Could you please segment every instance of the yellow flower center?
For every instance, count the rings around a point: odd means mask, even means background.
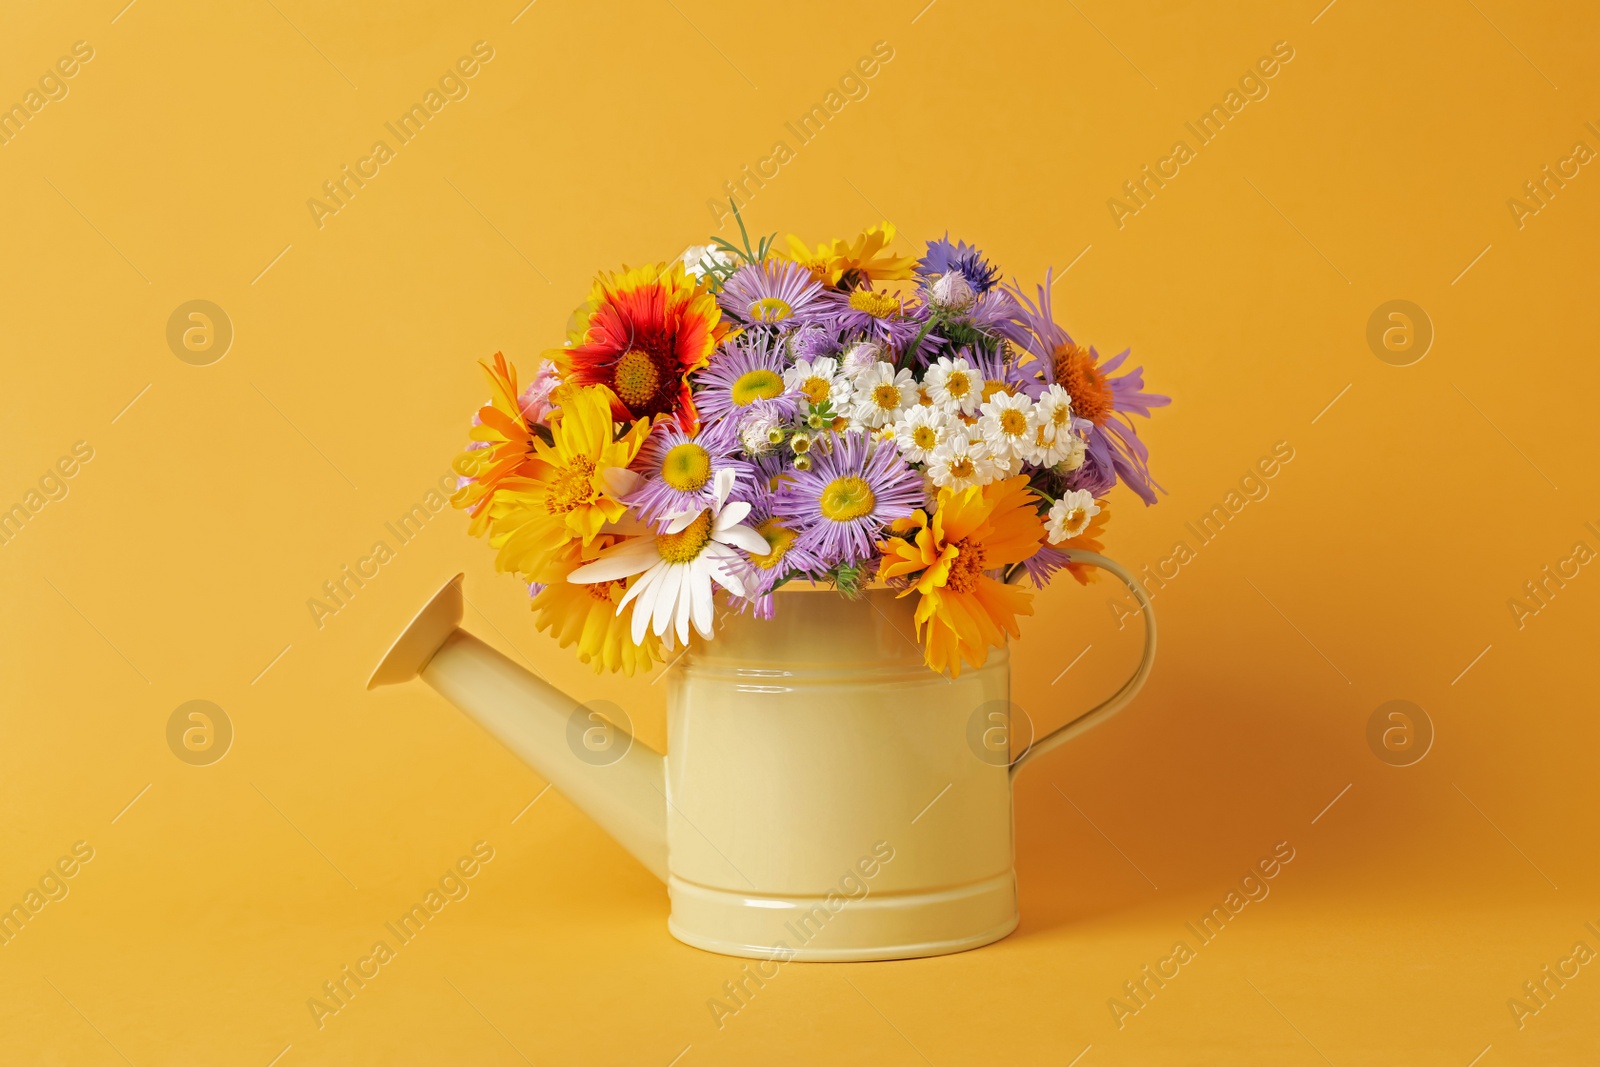
[[[1020,437],[1024,435],[1027,428],[1027,416],[1019,410],[1012,408],[1002,409],[998,422],[1001,431],[1011,437]]]
[[[641,406],[654,397],[660,385],[660,375],[654,361],[649,354],[638,349],[629,349],[618,358],[613,374],[613,387],[619,398],[632,409]]]
[[[935,428],[925,424],[915,426],[911,435],[913,444],[920,449],[927,450],[933,449],[938,444],[938,434]]]
[[[712,512],[707,508],[687,528],[675,534],[657,534],[656,545],[659,556],[668,563],[687,563],[696,559],[711,539],[712,523]]]
[[[748,310],[748,316],[751,320],[759,322],[777,322],[787,319],[792,316],[793,310],[790,304],[779,298],[770,296],[761,298],[750,304]]]
[[[821,376],[812,376],[804,380],[799,390],[812,404],[821,404],[828,400],[831,394],[831,383],[829,379]]]
[[[581,505],[591,502],[599,495],[592,480],[596,465],[588,457],[580,455],[572,458],[568,466],[562,468],[548,484],[546,504],[549,511],[557,513],[569,512]]]
[[[975,473],[975,467],[971,459],[966,456],[961,456],[951,461],[949,469],[953,478],[966,479],[973,477]]]
[[[964,539],[954,543],[958,554],[950,563],[944,589],[958,594],[973,591],[982,576],[985,553],[981,542]]]
[[[1051,421],[1054,426],[1058,428],[1066,428],[1070,422],[1071,412],[1069,408],[1065,406],[1057,406],[1052,413]]]
[[[825,518],[837,522],[847,522],[869,515],[874,509],[876,502],[875,494],[866,480],[856,475],[846,475],[835,479],[824,488],[819,499],[820,511]]]
[[[862,289],[851,291],[849,298],[849,305],[854,310],[864,312],[875,318],[881,319],[898,317],[902,310],[900,302],[896,297],[884,292]]]
[[[711,458],[709,452],[702,446],[694,442],[683,442],[670,449],[664,458],[661,467],[661,476],[664,482],[675,490],[690,492],[700,490],[709,480],[711,473]]]
[[[1072,536],[1081,531],[1082,525],[1087,521],[1087,508],[1078,507],[1069,510],[1062,527]]]
[[[781,394],[784,387],[781,377],[771,369],[759,368],[747,372],[739,377],[733,384],[731,391],[731,399],[736,406],[747,406],[757,400],[771,399]]]
[[[751,555],[751,560],[759,569],[771,569],[780,561],[797,538],[797,534],[780,523],[774,518],[769,518],[757,526],[756,530],[766,541],[769,547],[769,553],[762,555]]]
[[[945,379],[944,387],[947,394],[958,400],[968,395],[971,390],[971,380],[967,373],[960,371],[953,371]]]
[[[995,380],[987,380],[984,385],[981,396],[982,402],[989,402],[996,393],[1004,392],[1010,395],[1014,395],[1012,388],[1001,381]]]
[[[899,407],[901,402],[901,392],[899,387],[893,384],[886,383],[875,386],[872,393],[872,400],[875,405],[886,410],[891,410]]]

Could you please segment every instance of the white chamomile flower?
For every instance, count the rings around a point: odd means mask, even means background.
[[[994,393],[992,398],[980,406],[981,415],[978,425],[991,455],[1001,462],[1009,465],[1011,460],[1023,458],[1031,448],[1037,425],[1033,402],[1025,394],[1011,394],[1002,390]]]
[[[882,352],[880,346],[872,342],[857,342],[844,352],[841,365],[843,373],[848,377],[852,378],[869,369],[881,362]]]
[[[1051,384],[1046,392],[1041,395],[1035,406],[1035,411],[1038,422],[1052,431],[1052,436],[1066,434],[1072,429],[1072,406],[1070,394],[1060,384]]]
[[[927,472],[937,486],[955,491],[987,484],[995,479],[999,472],[986,447],[981,441],[971,441],[961,435],[956,435],[935,450],[928,462]]]
[[[831,403],[834,412],[840,412],[848,406],[852,393],[852,384],[840,371],[838,361],[831,357],[820,357],[811,360],[799,359],[783,375],[786,390],[799,393],[809,403],[815,405]]]
[[[1067,493],[1053,504],[1049,511],[1047,521],[1047,537],[1050,544],[1057,544],[1080,535],[1086,530],[1090,522],[1101,510],[1088,490],[1075,490]]]
[[[1052,467],[1073,455],[1075,436],[1069,431],[1059,432],[1049,423],[1040,421],[1035,424],[1033,435],[1021,456],[1025,461],[1043,467]]]
[[[727,253],[712,245],[695,245],[687,248],[681,258],[686,273],[697,278],[703,277],[706,272],[707,263],[718,266],[729,266],[733,261]]]
[[[950,416],[933,406],[919,405],[909,407],[901,419],[892,426],[894,439],[903,457],[914,463],[926,463],[937,448],[956,436]]]
[[[975,412],[981,400],[982,380],[964,357],[941,357],[927,370],[924,380],[930,395],[936,403],[951,411],[958,411],[969,416]]]
[[[1023,456],[1029,462],[1046,467],[1051,467],[1072,457],[1082,443],[1075,445],[1077,438],[1073,430],[1070,394],[1058,384],[1052,384],[1034,405],[1035,425],[1034,434]],[[1081,456],[1076,465],[1081,465]]]
[[[916,383],[910,369],[896,370],[890,363],[877,362],[854,378],[852,416],[864,426],[874,430],[897,421],[904,409],[916,403]]]
[[[618,614],[630,601],[638,601],[632,616],[632,640],[642,644],[648,629],[663,637],[671,628],[680,643],[687,643],[691,624],[703,638],[713,637],[713,582],[738,597],[747,595],[746,562],[736,549],[764,555],[772,550],[761,533],[742,524],[752,507],[748,502],[727,500],[735,485],[735,471],[728,468],[717,473],[711,506],[674,514],[665,530],[631,537],[601,552],[596,559],[573,570],[567,580],[580,585],[616,581],[639,575],[618,604]]]

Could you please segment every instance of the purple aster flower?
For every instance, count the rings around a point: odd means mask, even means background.
[[[773,615],[773,590],[783,581],[798,576],[821,572],[826,569],[818,559],[805,549],[798,546],[798,531],[794,522],[774,514],[775,492],[761,492],[752,497],[752,510],[744,522],[753,528],[767,541],[770,551],[765,555],[747,554],[752,570],[746,577],[746,597],[733,601],[741,610],[750,609],[757,618],[768,619]]]
[[[719,304],[733,318],[744,323],[772,327],[782,332],[818,320],[825,310],[821,299],[823,290],[807,268],[788,260],[770,259],[758,264],[749,264],[738,269],[726,282],[717,297]]]
[[[1113,376],[1129,358],[1129,349],[1102,364],[1096,349],[1079,347],[1053,319],[1047,274],[1046,284],[1038,287],[1038,303],[1030,302],[1019,290],[1010,290],[1020,306],[1016,322],[1027,332],[1019,343],[1037,359],[1042,382],[1061,384],[1072,397],[1074,414],[1093,423],[1088,433],[1089,457],[1109,466],[1148,505],[1156,502],[1156,492],[1163,491],[1148,472],[1148,449],[1138,437],[1131,415],[1149,417],[1152,409],[1170,404],[1170,397],[1145,392],[1141,366],[1130,369],[1119,376]]]
[[[1003,289],[997,289],[979,297],[972,309],[963,317],[963,321],[990,337],[1011,341],[1015,344],[1022,344],[1026,338],[1025,332],[1018,327],[1016,320],[1020,311],[1015,299]]]
[[[896,353],[902,353],[923,330],[928,314],[926,306],[881,290],[874,290],[866,283],[848,292],[828,292],[824,297],[830,308],[830,324],[842,336],[855,336],[883,345]],[[930,330],[923,338],[916,355],[924,362],[935,353],[943,339]]]
[[[895,519],[909,517],[923,502],[923,477],[908,465],[892,442],[872,439],[862,433],[847,433],[831,439],[831,450],[813,450],[810,470],[790,472],[776,494],[775,513],[800,532],[794,548],[812,554],[825,568],[840,562],[858,563],[873,557],[884,525]]]
[[[725,469],[734,470],[736,480],[733,499],[744,499],[754,491],[759,476],[751,465],[733,457],[727,446],[684,433],[675,421],[662,421],[653,428],[630,468],[645,478],[638,487],[620,497],[623,502],[636,509],[645,522],[658,525],[676,514],[711,507],[715,496],[716,474]]]
[[[1025,570],[1035,588],[1042,588],[1051,581],[1055,573],[1069,562],[1070,558],[1068,553],[1057,547],[1042,543],[1037,550],[1023,562]]]
[[[1112,449],[1105,434],[1089,433],[1082,465],[1066,475],[1065,485],[1068,490],[1087,490],[1097,499],[1103,497],[1116,483],[1118,474]]]
[[[794,397],[785,398],[782,372],[785,366],[780,342],[774,338],[747,333],[724,343],[710,358],[707,366],[693,376],[694,399],[702,421],[704,442],[722,447],[732,447],[739,439],[742,417],[751,406],[763,401],[774,402],[762,410],[781,411],[786,403],[791,418],[798,404]]]
[[[977,248],[959,241],[952,246],[947,233],[943,239],[927,242],[927,254],[920,259],[914,269],[916,274],[925,280],[953,271],[960,274],[976,294],[982,295],[995,287],[1000,277],[999,270],[987,262]]]
[[[842,345],[836,333],[818,324],[807,324],[799,328],[788,336],[788,349],[793,360],[835,357],[842,351]]]

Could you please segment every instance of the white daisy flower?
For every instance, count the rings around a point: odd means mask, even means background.
[[[950,416],[936,407],[917,404],[907,409],[902,418],[893,424],[893,437],[902,455],[913,463],[926,463],[935,450],[956,435]]]
[[[864,426],[874,430],[897,421],[902,411],[916,403],[916,383],[910,369],[902,369],[897,372],[891,364],[879,361],[860,373],[854,380],[852,416]]]
[[[639,575],[618,604],[618,614],[629,602],[638,600],[632,618],[632,641],[643,642],[647,629],[662,637],[671,629],[680,643],[688,642],[690,625],[705,639],[713,637],[714,582],[736,596],[746,596],[746,561],[736,549],[755,554],[768,554],[770,547],[760,533],[742,523],[752,507],[744,501],[727,502],[737,476],[732,469],[718,471],[712,505],[697,512],[685,511],[673,516],[664,532],[651,531],[625,540],[601,552],[595,560],[572,571],[567,580],[581,585],[618,580]]]
[[[1058,544],[1083,533],[1094,516],[1101,511],[1088,490],[1075,490],[1067,493],[1053,504],[1049,511],[1046,525],[1049,544]]]
[[[808,360],[804,359],[798,360],[783,375],[786,390],[799,393],[808,403],[816,405],[831,401],[834,412],[842,412],[847,408],[852,394],[852,383],[840,372],[838,361],[830,356]]]
[[[1038,422],[1042,425],[1047,425],[1055,436],[1070,432],[1072,425],[1072,406],[1070,394],[1059,384],[1052,384],[1036,403],[1035,411]]]
[[[981,416],[977,424],[992,456],[1002,463],[1023,458],[1031,448],[1037,424],[1033,403],[1026,395],[997,391],[991,399],[980,406]]]
[[[936,403],[951,411],[958,411],[969,416],[975,412],[981,400],[982,380],[964,357],[941,357],[926,372],[924,381],[930,395]]]
[[[956,491],[993,482],[999,472],[984,443],[970,440],[960,435],[955,435],[932,453],[926,470],[936,485]]]

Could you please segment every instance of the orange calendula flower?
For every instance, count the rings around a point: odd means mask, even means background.
[[[963,662],[976,669],[986,662],[989,647],[1001,647],[1007,634],[1020,636],[1016,615],[1032,615],[1031,592],[995,579],[987,573],[1022,562],[1038,551],[1045,533],[1037,513],[1037,497],[1027,486],[1026,475],[958,491],[941,488],[932,520],[920,509],[911,518],[893,523],[897,536],[879,543],[883,558],[878,575],[882,580],[916,577],[902,595],[921,594],[915,617],[929,667],[958,677]]]
[[[502,571],[515,572],[536,581],[558,552],[573,542],[590,547],[605,526],[622,520],[628,508],[618,499],[636,486],[640,477],[627,469],[648,435],[649,423],[641,418],[617,438],[608,390],[564,384],[551,395],[557,407],[550,420],[551,443],[536,439],[533,453],[518,475],[504,477],[488,506],[490,544],[499,549],[497,564]]]
[[[605,386],[612,395],[612,414],[621,422],[671,413],[686,432],[694,432],[697,420],[687,374],[703,366],[728,329],[715,298],[706,285],[686,273],[681,262],[673,262],[598,276],[586,305],[579,309],[571,347],[549,352],[562,369],[564,380],[575,384]]]
[[[892,224],[886,221],[870,227],[852,242],[837,238],[830,244],[819,245],[814,253],[804,241],[792,234],[788,237],[789,249],[785,257],[810,270],[814,278],[828,288],[838,290],[853,290],[866,280],[879,281],[910,279],[916,260],[914,256],[895,256],[888,248],[897,232]]]
[[[481,363],[491,386],[491,401],[478,411],[478,424],[473,427],[469,437],[485,446],[460,452],[452,467],[456,472],[470,479],[451,499],[455,507],[469,510],[473,518],[471,530],[474,536],[482,535],[487,525],[487,507],[496,489],[509,477],[529,474],[539,435],[535,427],[544,406],[520,393],[515,368],[497,351],[493,366]],[[529,409],[530,400],[541,410]]]

